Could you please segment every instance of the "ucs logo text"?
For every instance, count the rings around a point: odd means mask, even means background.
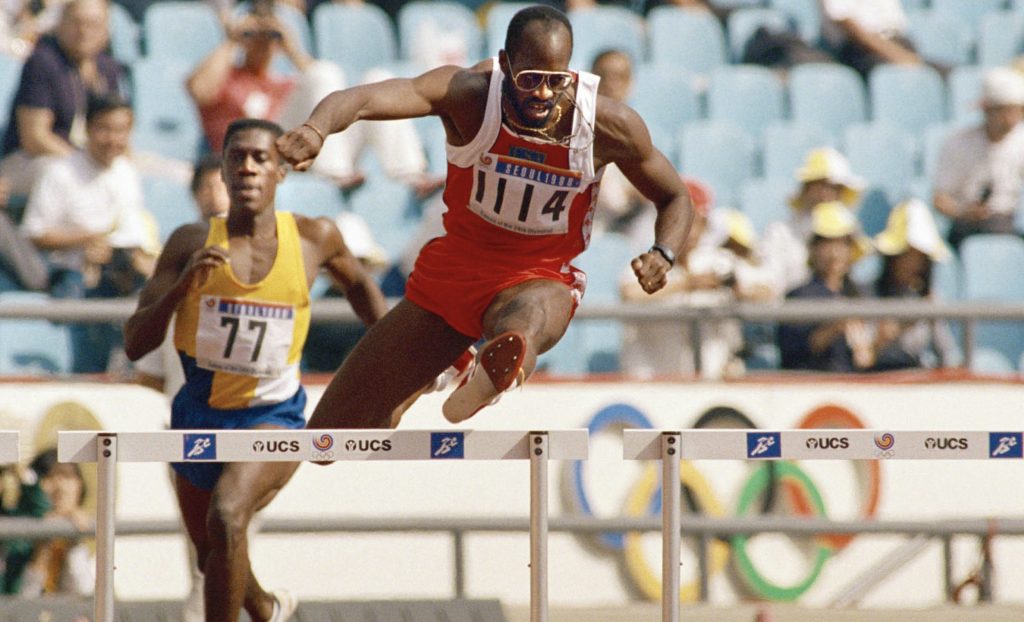
[[[805,444],[808,449],[849,449],[849,437],[811,437],[806,440]]]
[[[345,450],[351,452],[357,451],[368,452],[380,451],[385,452],[391,451],[392,444],[390,439],[379,440],[377,439],[350,439],[344,442]]]
[[[968,442],[966,438],[962,437],[928,437],[924,443],[925,448],[929,449],[950,450],[964,450],[968,449]]]
[[[300,444],[298,440],[288,441],[264,441],[258,440],[253,442],[252,447],[253,451],[259,453],[293,453],[298,452],[300,448]]]

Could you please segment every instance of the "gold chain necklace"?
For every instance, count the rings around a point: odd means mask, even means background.
[[[527,132],[539,134],[539,137],[526,137],[529,138],[536,138],[552,144],[563,144],[571,140],[573,135],[567,136],[561,140],[553,136],[548,132],[556,130],[563,114],[563,110],[561,105],[556,106],[556,112],[554,121],[549,124],[551,130],[544,128],[532,128],[523,125],[514,120],[514,114],[509,114],[505,107],[507,101],[503,95],[502,100],[502,106],[503,116],[506,122],[519,132]]]

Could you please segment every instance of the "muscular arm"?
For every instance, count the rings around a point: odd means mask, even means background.
[[[54,121],[54,115],[52,111],[46,108],[39,108],[20,106],[14,111],[18,128],[18,134],[22,149],[33,156],[52,155],[67,155],[73,151],[72,145],[53,131]]]
[[[187,79],[186,88],[198,107],[202,108],[213,103],[220,93],[234,65],[234,58],[238,47],[235,41],[230,37],[216,47],[196,68]]]
[[[341,289],[357,315],[366,325],[371,325],[382,317],[388,310],[385,299],[376,282],[352,253],[345,243],[342,234],[333,222],[325,218],[310,219],[296,216],[296,221],[302,238],[312,249],[317,259],[315,265],[319,268],[325,269],[331,278]]]
[[[642,195],[652,202],[657,210],[654,241],[680,256],[693,219],[693,208],[686,186],[667,158],[652,143],[648,130],[639,115],[627,106],[604,97],[598,98],[595,157],[599,165],[615,163],[626,177]],[[651,293],[664,286],[664,275],[670,267],[658,253],[644,253],[634,261],[634,269],[646,292]],[[661,285],[652,288],[644,284],[641,272],[656,280],[660,279]],[[654,268],[653,263],[662,264],[660,269]]]
[[[203,259],[196,257],[203,248],[207,233],[207,224],[192,224],[180,228],[171,235],[158,260],[153,276],[147,281],[140,294],[137,308],[124,327],[125,352],[130,360],[135,361],[156,348],[163,342],[171,318],[187,291],[194,274],[204,266],[211,266],[218,260],[212,257],[223,256],[222,249],[209,249],[211,257]]]

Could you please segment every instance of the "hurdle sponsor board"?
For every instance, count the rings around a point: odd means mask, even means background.
[[[623,458],[628,459],[653,460],[661,458],[660,437],[666,433],[681,433],[680,458],[687,459],[728,460],[770,460],[774,459],[825,460],[973,460],[1021,458],[1021,432],[922,430],[811,429],[805,430],[646,430],[626,429],[623,440]]]
[[[126,432],[117,434],[117,461],[122,462],[261,462],[415,460],[513,460],[531,458],[530,436],[537,433],[547,434],[549,441],[549,459],[587,459],[589,434],[583,429],[553,430],[541,432],[489,430],[320,430],[262,430]],[[59,435],[59,458],[67,462],[95,462],[98,458],[98,439],[103,433],[92,431],[61,431]]]
[[[16,431],[0,431],[0,465],[10,463],[18,462],[20,458],[19,448],[20,444],[20,434]]]

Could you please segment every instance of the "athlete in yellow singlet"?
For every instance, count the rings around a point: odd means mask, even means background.
[[[275,193],[287,170],[274,145],[282,130],[276,124],[246,118],[232,123],[226,132],[222,173],[231,198],[228,217],[183,226],[172,234],[125,330],[125,349],[133,361],[162,344],[172,316],[176,313],[175,342],[187,380],[172,404],[173,429],[303,428],[306,397],[299,380],[299,363],[310,320],[309,286],[322,268],[337,282],[363,323],[372,324],[388,310],[380,290],[348,248],[334,222],[325,218],[312,219],[275,210]],[[205,617],[208,622],[236,622],[243,606],[255,622],[288,620],[297,605],[288,592],[266,593],[251,574],[246,529],[253,514],[267,504],[291,477],[298,463],[277,462],[217,463],[188,461],[174,464],[179,505],[205,577],[204,595]],[[193,457],[201,457],[210,442],[198,434]]]

